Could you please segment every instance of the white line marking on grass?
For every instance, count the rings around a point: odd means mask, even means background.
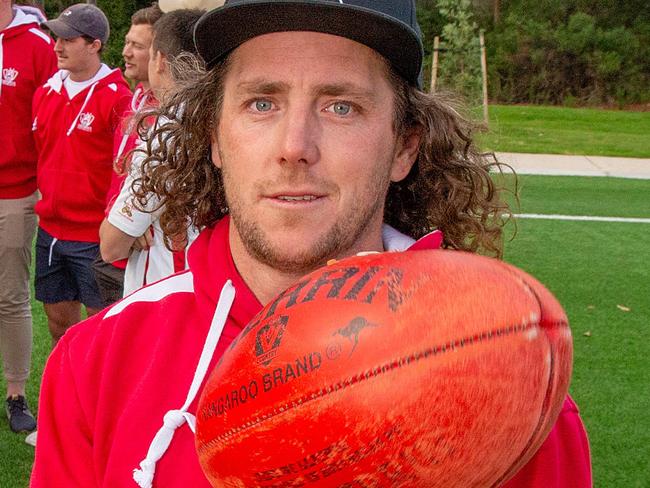
[[[643,223],[650,224],[650,218],[633,218],[611,217],[589,216],[576,216],[568,215],[546,214],[515,214],[515,218],[530,219],[564,220],[569,221],[587,221],[610,222],[635,223]]]

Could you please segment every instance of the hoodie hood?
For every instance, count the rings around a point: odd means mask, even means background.
[[[120,70],[116,68],[111,70],[107,65],[102,64],[94,82],[85,90],[87,90],[96,85],[95,90],[106,86],[114,91],[117,91],[118,86],[122,85],[127,88],[129,87]],[[64,82],[71,73],[67,70],[59,70],[46,82],[45,87],[60,94],[62,91]]]
[[[47,20],[40,10],[34,7],[20,6],[16,6],[14,9],[14,18],[6,28],[0,32],[7,37],[12,37],[32,28],[38,29],[41,23]]]

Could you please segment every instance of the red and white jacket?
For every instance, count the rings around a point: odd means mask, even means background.
[[[32,128],[38,152],[37,184],[42,196],[35,209],[40,219],[40,226],[57,239],[90,242],[99,242],[99,227],[104,217],[107,193],[110,185],[113,166],[115,132],[119,130],[123,115],[128,108],[131,97],[131,92],[120,71],[115,69],[70,99],[64,85],[68,72],[62,69],[49,79],[34,95]]]
[[[19,7],[14,7],[14,19],[0,34],[0,199],[13,199],[26,197],[36,191],[36,176],[37,154],[31,132],[32,122],[32,101],[34,93],[56,70],[57,62],[52,39],[37,28],[41,20],[28,10],[24,11]]]
[[[32,488],[49,487],[54,479],[58,485],[69,487],[145,487],[154,486],[170,488],[211,487],[200,468],[194,442],[193,421],[206,372],[212,370],[231,342],[262,307],[237,271],[231,256],[228,237],[229,218],[223,218],[215,227],[204,230],[189,250],[189,269],[138,291],[101,313],[69,329],[57,345],[49,359],[43,378],[39,408],[38,427],[39,434],[31,483]],[[577,409],[568,397],[557,423],[540,450],[515,478],[503,486],[510,488],[591,488],[591,476],[588,443]],[[438,248],[441,240],[440,233],[431,234],[416,242],[385,225],[383,234],[385,247],[392,250]]]

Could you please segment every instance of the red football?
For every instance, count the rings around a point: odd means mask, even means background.
[[[430,250],[379,254],[349,258],[313,272],[268,304],[236,339],[210,376],[198,406],[196,441],[200,463],[213,486],[238,487],[491,487],[506,481],[534,454],[552,427],[566,395],[571,372],[572,342],[566,316],[558,302],[538,281],[514,267],[492,259],[455,251]]]

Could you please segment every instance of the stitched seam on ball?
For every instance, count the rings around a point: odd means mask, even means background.
[[[198,450],[202,452],[218,444],[226,442],[234,436],[244,431],[267,421],[278,415],[312,401],[352,386],[398,368],[412,364],[424,359],[454,351],[454,350],[482,342],[525,332],[535,327],[541,327],[538,322],[527,322],[476,334],[422,350],[422,351],[385,363],[380,366],[353,376],[348,379],[318,390],[277,408],[273,411],[249,421],[224,433],[200,446]],[[546,323],[546,327],[568,327],[568,323],[564,321]]]

